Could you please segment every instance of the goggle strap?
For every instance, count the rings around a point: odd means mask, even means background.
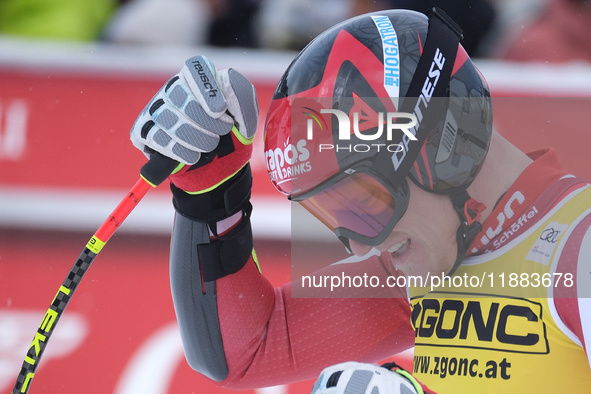
[[[457,231],[456,237],[458,250],[456,260],[453,267],[447,274],[448,276],[452,276],[453,274],[461,264],[463,260],[471,242],[482,229],[482,224],[472,217],[468,217],[465,213],[471,209],[483,210],[487,207],[483,204],[479,203],[468,194],[466,190],[461,191],[450,195],[453,206],[460,220],[460,225]],[[477,212],[476,216],[479,217],[481,212]]]
[[[414,113],[420,97],[423,96],[423,103],[428,103],[431,97],[447,97],[449,83],[460,41],[463,37],[461,30],[443,11],[435,6],[429,13],[429,26],[425,44],[407,93],[400,109],[401,112]],[[393,167],[393,158],[388,155],[380,155],[374,163],[374,167],[379,173],[391,174],[388,178],[395,184],[399,184],[409,173],[421,150],[428,135],[428,131],[434,128],[440,120],[445,118],[446,110],[443,106],[434,104],[421,109],[423,116],[416,130],[417,141],[411,141],[408,145],[408,151],[398,168]],[[435,87],[430,97],[425,97],[423,92],[426,82],[431,79],[430,74],[434,65],[439,64],[442,58],[445,60]]]

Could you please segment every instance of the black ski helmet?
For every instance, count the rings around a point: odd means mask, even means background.
[[[291,196],[291,188],[283,182],[285,174],[273,174],[280,164],[294,166],[289,161],[275,160],[271,153],[280,148],[285,151],[288,142],[297,143],[296,131],[292,129],[291,101],[298,97],[326,97],[331,99],[333,107],[345,98],[359,97],[363,99],[392,97],[387,89],[389,74],[391,83],[396,85],[401,104],[406,96],[424,47],[429,26],[429,18],[424,14],[408,10],[389,10],[358,16],[345,21],[322,33],[303,49],[290,65],[277,85],[265,123],[265,150],[267,154],[267,166],[277,190]],[[460,188],[466,188],[476,176],[488,149],[492,127],[492,108],[488,86],[460,44],[445,96],[449,98],[444,118],[436,122],[436,127],[430,130],[422,150],[409,174],[411,179],[426,190],[449,194]],[[323,176],[313,176],[310,184],[302,184],[302,189],[311,190],[327,178],[346,169],[357,160],[367,160],[369,156],[388,155],[388,151],[384,149],[379,152],[375,150],[365,155],[345,150],[335,151],[335,161],[324,161],[313,169],[322,171]],[[399,54],[391,59],[388,55],[397,50]],[[324,120],[330,121],[330,116],[323,115]],[[326,168],[332,164],[335,168]]]
[[[462,31],[437,8],[430,15],[408,10],[381,11],[354,17],[334,26],[318,36],[297,55],[280,80],[274,93],[265,124],[265,150],[267,169],[276,188],[293,200],[302,200],[321,192],[335,179],[355,172],[358,165],[369,166],[395,188],[406,181],[407,176],[420,187],[428,191],[454,196],[464,192],[477,175],[487,153],[492,131],[492,109],[489,87],[459,42]],[[409,140],[409,133],[398,133],[395,137],[383,132],[385,117],[370,121],[372,115],[396,110],[414,115],[418,122],[412,131],[418,141]],[[352,116],[355,110],[365,121],[363,126],[357,125],[359,133],[350,132],[345,145],[341,145],[343,136],[335,110]],[[319,130],[311,137],[311,126]],[[461,206],[468,200],[462,196]]]

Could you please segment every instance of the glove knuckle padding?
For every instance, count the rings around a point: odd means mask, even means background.
[[[259,111],[255,88],[243,75],[232,69],[216,70],[212,63],[204,56],[196,56],[187,60],[179,73],[174,76],[158,91],[139,116],[131,131],[131,141],[148,156],[155,151],[187,165],[194,165],[206,157],[214,157],[209,152],[216,153],[220,144],[220,138],[228,135],[235,125],[236,129],[232,136],[237,138],[235,148],[240,153],[235,160],[224,160],[223,166],[233,168],[224,168],[222,179],[233,174],[241,168],[251,155],[245,153],[251,151],[250,145],[256,131]]]
[[[234,115],[238,124],[238,128],[242,135],[249,139],[253,137],[256,131],[259,111],[256,93],[255,89],[248,79],[234,69],[230,69],[226,71],[231,92],[226,93],[230,112]]]
[[[196,124],[200,126],[204,131],[208,131],[214,134],[219,135],[225,135],[231,130],[232,124],[231,122],[227,122],[220,119],[213,118],[209,116],[203,108],[195,101],[190,101],[187,105],[185,110],[185,114]]]
[[[388,369],[374,364],[370,364],[355,362],[344,362],[344,363],[333,365],[323,370],[313,386],[312,394],[372,394],[376,393],[399,394],[416,394],[417,392],[414,385],[406,377]]]

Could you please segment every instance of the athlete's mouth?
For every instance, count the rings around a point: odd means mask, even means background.
[[[407,251],[410,244],[410,239],[406,239],[390,247],[388,250],[391,256],[396,258],[402,255]]]

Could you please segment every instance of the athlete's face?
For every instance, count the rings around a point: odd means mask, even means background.
[[[453,266],[457,255],[456,232],[459,225],[459,219],[452,206],[449,196],[445,196],[427,192],[421,189],[409,180],[408,182],[410,199],[406,212],[386,240],[375,248],[388,257],[395,268],[399,269],[406,275],[419,275],[425,277],[429,272],[431,276],[449,272]],[[350,240],[350,246],[353,253],[360,256],[369,252],[372,247]]]

